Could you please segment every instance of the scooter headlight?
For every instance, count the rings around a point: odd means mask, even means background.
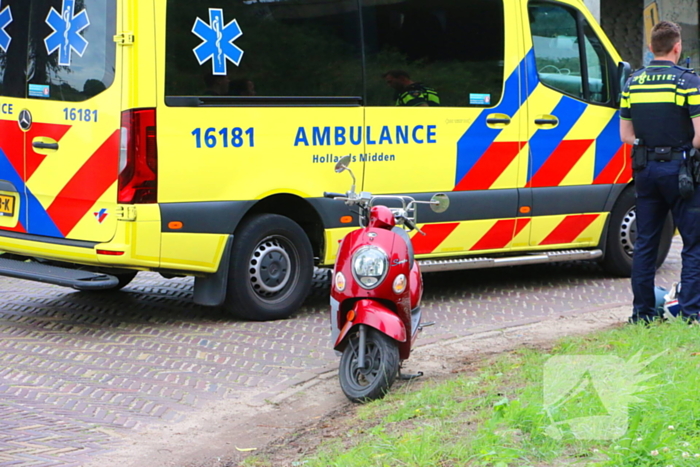
[[[353,274],[360,286],[366,289],[372,289],[378,286],[383,280],[387,273],[389,264],[388,257],[384,251],[376,247],[370,246],[365,246],[356,251],[353,257],[352,263],[353,267]]]

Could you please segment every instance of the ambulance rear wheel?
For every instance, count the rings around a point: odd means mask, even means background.
[[[634,189],[630,186],[621,194],[616,203],[611,214],[608,230],[605,256],[602,262],[603,267],[608,273],[628,278],[631,274],[634,245],[637,236],[636,217],[636,202]],[[656,265],[657,269],[663,264],[669,252],[675,228],[670,212],[663,229]]]
[[[244,221],[234,237],[229,273],[228,287],[224,308],[238,318],[259,321],[282,319],[289,317],[301,306],[310,289],[313,272],[313,253],[310,241],[302,228],[295,222],[284,216],[273,214],[261,214]]]

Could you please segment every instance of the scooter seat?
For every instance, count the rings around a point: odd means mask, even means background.
[[[414,249],[410,238],[407,232],[402,228],[397,226],[392,228],[392,232],[396,233],[400,237],[405,241],[408,249],[409,259],[409,270],[413,270],[414,260]]]

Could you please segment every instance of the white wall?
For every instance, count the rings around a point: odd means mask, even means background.
[[[599,23],[600,21],[600,0],[584,0],[584,2],[593,15],[597,20]]]

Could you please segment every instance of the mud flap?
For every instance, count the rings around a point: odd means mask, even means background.
[[[218,272],[205,277],[195,277],[193,300],[195,304],[206,306],[222,306],[226,297],[231,251],[233,240],[233,235],[229,235],[219,265]]]

